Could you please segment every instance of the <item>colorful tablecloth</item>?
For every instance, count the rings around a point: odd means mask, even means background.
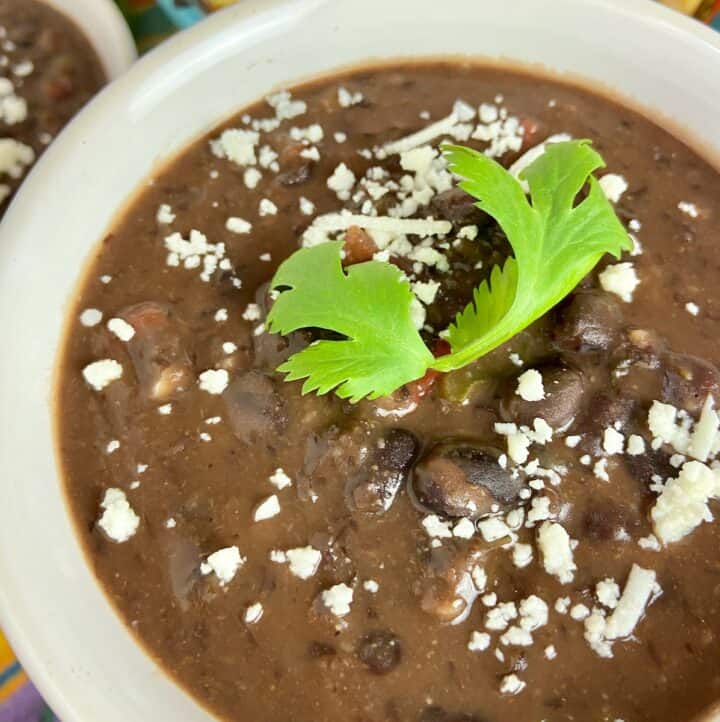
[[[212,11],[242,0],[116,0],[128,21],[141,51],[147,50],[171,34],[196,23]],[[0,722],[58,722],[22,669],[6,641],[0,632]],[[720,30],[720,0],[661,0],[665,4],[697,17]]]

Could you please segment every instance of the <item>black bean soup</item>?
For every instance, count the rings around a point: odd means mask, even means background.
[[[0,217],[34,162],[64,126],[77,112],[107,81],[99,59],[87,39],[70,19],[45,3],[34,0],[0,0]]]
[[[720,527],[712,521],[720,488],[718,419],[712,406],[718,393],[720,174],[704,160],[645,117],[580,87],[505,69],[455,61],[364,68],[270,95],[194,144],[153,178],[104,240],[80,291],[63,353],[57,401],[60,446],[70,504],[94,569],[129,625],[157,659],[208,708],[234,722],[558,722],[563,721],[650,722],[690,720],[720,696]],[[437,147],[448,138],[483,151],[507,167],[555,134],[591,139],[608,164],[599,183],[633,238],[633,250],[618,260],[607,257],[562,304],[502,347],[458,372],[431,374],[382,399],[351,404],[333,395],[304,395],[274,369],[318,334],[270,335],[263,324],[275,296],[267,286],[278,264],[301,245],[344,238],[346,265],[376,258],[403,268],[417,297],[415,316],[430,349],[443,345],[437,334],[471,298],[471,291],[510,251],[503,232],[457,185]],[[353,213],[351,227],[335,232],[319,219],[343,210]],[[434,236],[432,223],[406,231],[408,218],[450,221],[451,232]]]

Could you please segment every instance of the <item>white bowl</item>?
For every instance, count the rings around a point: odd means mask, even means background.
[[[113,0],[42,0],[47,4],[55,8],[74,21],[90,41],[98,55],[109,78],[114,79],[122,73],[135,61],[137,54],[135,44],[127,24]]]
[[[89,106],[46,153],[17,196],[0,231],[0,325],[6,338],[0,360],[0,451],[4,476],[0,488],[0,610],[3,627],[34,680],[64,722],[202,722],[211,718],[161,671],[132,638],[90,573],[65,508],[54,452],[50,405],[54,363],[63,332],[64,315],[86,260],[117,214],[153,167],[223,118],[273,88],[337,66],[378,57],[466,53],[536,63],[601,84],[685,128],[702,151],[720,156],[720,35],[647,0],[515,0],[510,4],[487,0],[445,0],[441,3],[388,0],[246,0],[166,43],[138,63]]]

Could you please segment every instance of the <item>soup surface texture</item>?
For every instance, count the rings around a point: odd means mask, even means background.
[[[0,213],[1,215],[33,163],[65,125],[78,111],[107,81],[98,57],[87,39],[71,20],[43,2],[35,0],[0,0]]]
[[[105,239],[80,289],[62,356],[57,399],[60,450],[72,512],[95,572],[129,626],[165,668],[211,710],[234,722],[438,722],[685,721],[719,697],[720,528],[712,519],[720,477],[711,465],[720,446],[713,404],[718,388],[720,183],[717,170],[652,121],[581,88],[505,69],[453,61],[363,68],[263,98],[187,149],[147,183]],[[430,349],[442,354],[440,333],[471,298],[472,288],[511,252],[502,230],[458,187],[438,149],[448,139],[483,151],[507,167],[551,135],[590,139],[608,164],[597,176],[635,244],[619,261],[608,256],[560,305],[499,349],[457,372],[428,376],[385,398],[352,404],[333,395],[305,395],[274,369],[325,332],[301,330],[286,337],[268,333],[263,322],[275,298],[268,285],[279,263],[303,245],[344,238],[346,266],[373,258],[399,265],[413,284],[416,320]],[[333,230],[318,219],[347,208],[355,217],[346,230]],[[449,220],[451,230],[439,236],[427,220]],[[407,217],[422,221],[408,233]]]

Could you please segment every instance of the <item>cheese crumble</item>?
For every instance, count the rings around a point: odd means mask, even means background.
[[[97,391],[101,391],[111,383],[121,378],[123,374],[123,368],[121,364],[112,359],[104,359],[93,362],[85,367],[82,372],[84,378],[89,385]]]
[[[321,593],[321,599],[326,608],[334,615],[338,617],[346,616],[350,611],[352,601],[354,596],[353,589],[344,583],[333,586]]]
[[[237,546],[226,547],[211,554],[207,557],[206,561],[201,564],[200,570],[203,575],[215,574],[221,586],[225,586],[233,580],[238,570],[244,565],[246,558],[242,557]]]
[[[529,369],[519,376],[516,390],[516,394],[528,402],[539,401],[545,398],[545,393],[542,376],[540,372],[534,369]]]
[[[610,265],[603,271],[599,275],[601,287],[606,291],[614,294],[621,298],[624,302],[628,303],[632,302],[634,292],[640,282],[635,270],[634,264],[630,262],[623,262]]]
[[[229,381],[229,375],[227,370],[223,369],[210,369],[199,374],[198,383],[200,389],[212,395],[218,395],[223,393],[227,386]]]
[[[140,521],[138,516],[129,504],[125,492],[116,488],[108,488],[100,505],[104,511],[97,524],[113,542],[122,543],[130,539],[137,531]]]

